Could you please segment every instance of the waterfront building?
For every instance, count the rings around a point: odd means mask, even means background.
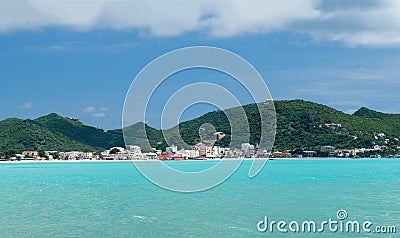
[[[325,154],[329,156],[334,156],[335,154],[335,147],[331,146],[321,146],[320,151],[320,152]]]
[[[22,151],[22,156],[31,158],[38,159],[39,157],[39,152],[37,151],[24,151],[23,153]]]
[[[249,158],[254,157],[255,153],[255,149],[254,145],[252,145],[249,143],[244,143],[241,145],[241,149],[243,152],[243,156],[247,158]]]
[[[174,153],[174,154],[178,152],[178,147],[173,144],[172,145],[172,146],[166,148],[166,152],[168,153],[169,152]]]

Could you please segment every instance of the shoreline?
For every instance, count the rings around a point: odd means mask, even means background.
[[[399,158],[355,158],[357,159],[351,158],[337,158],[309,157],[306,158],[245,158],[241,159],[233,158],[218,159],[200,160],[34,160],[12,161],[0,161],[0,164],[15,164],[38,163],[97,163],[95,162],[102,163],[112,163],[135,162],[159,162],[157,161],[166,162],[183,162],[181,161],[190,162],[188,161],[195,162],[199,162],[222,161],[239,161],[237,160],[246,161],[254,161],[252,160],[261,161],[309,161],[324,160],[328,161],[337,160],[346,160],[350,161],[357,160],[380,160],[395,159]]]

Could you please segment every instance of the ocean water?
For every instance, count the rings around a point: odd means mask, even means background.
[[[131,162],[30,163],[0,163],[0,237],[322,237],[340,237],[344,236],[359,237],[400,237],[400,159],[334,160],[309,160],[270,161],[258,176],[252,179],[246,177],[252,161],[245,161],[236,173],[225,182],[213,189],[204,192],[188,194],[167,191],[147,181],[136,169]],[[334,233],[327,231],[320,233],[281,233],[277,231],[260,233],[256,225],[267,216],[271,220],[298,221],[311,220],[318,222],[331,218],[338,220],[337,215],[338,210],[346,210],[349,220],[370,221],[375,225],[386,226],[396,225],[397,234],[341,233]],[[194,171],[213,165],[212,161],[176,161],[168,164],[178,169]]]

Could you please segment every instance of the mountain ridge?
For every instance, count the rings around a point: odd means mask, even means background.
[[[396,148],[400,134],[400,115],[379,112],[363,107],[351,115],[322,104],[301,100],[285,100],[283,101],[274,101],[277,123],[274,149],[278,150],[311,149],[317,149],[321,146],[330,145],[340,148],[370,147],[376,145],[386,145],[391,148]],[[124,129],[131,132],[133,136],[128,138],[123,138],[122,129],[111,130],[107,131],[86,125],[76,119],[66,118],[54,113],[46,115],[33,120],[27,119],[10,118],[0,121],[0,151],[47,150],[57,150],[61,151],[72,150],[97,151],[109,148],[113,146],[124,146],[124,139],[130,144],[142,146],[144,151],[148,151],[153,147],[165,150],[166,144],[162,131],[151,127],[142,122],[137,123]],[[216,130],[223,132],[227,135],[218,145],[228,146],[230,141],[230,126],[225,114],[235,112],[236,108],[231,108],[223,111],[217,111],[209,112],[197,118],[183,122],[177,125],[184,141],[188,144],[193,145],[201,141],[199,135],[199,127],[207,122],[214,125]],[[242,106],[249,120],[249,127],[251,132],[250,143],[258,144],[260,137],[260,120],[256,103]],[[145,130],[149,139],[150,145],[148,145],[145,135],[138,133]],[[376,133],[385,133],[385,138],[377,138]],[[178,135],[171,133],[172,139]],[[172,131],[172,128],[164,131]],[[385,142],[388,138],[390,142]]]

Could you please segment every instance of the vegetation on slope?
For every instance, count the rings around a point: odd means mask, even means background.
[[[121,135],[109,133],[93,127],[87,126],[75,119],[65,118],[53,113],[52,114],[33,120],[24,120],[13,118],[4,120],[0,122],[0,151],[4,153],[12,151],[19,152],[26,150],[47,150],[70,151],[74,150],[87,151],[95,151],[114,146],[123,146],[124,144]]]
[[[346,114],[324,105],[301,100],[275,101],[274,103],[276,110],[276,138],[274,147],[277,151],[285,149],[292,150],[318,150],[320,146],[331,145],[340,148],[358,148],[384,144],[394,148],[398,146],[398,138],[400,138],[400,115],[377,112],[366,108],[361,108],[352,115]],[[164,150],[167,145],[161,130],[154,129],[143,123],[138,123],[124,129],[127,137],[123,138],[121,129],[106,132],[100,129],[84,125],[77,120],[62,117],[56,114],[50,115],[33,120],[8,119],[0,122],[0,151],[8,151],[37,150],[41,149],[50,150],[97,150],[109,148],[113,146],[124,146],[124,138],[127,143],[141,146],[144,151],[149,151],[152,147]],[[179,146],[185,146],[177,139],[179,136],[178,131],[187,145],[194,145],[200,142],[199,128],[206,123],[213,125],[216,131],[224,132],[227,136],[217,144],[224,146],[229,146],[231,141],[231,128],[226,115],[235,115],[240,108],[232,108],[227,110],[210,112],[198,118],[181,123],[176,127],[165,131],[167,135],[168,142],[174,143]],[[250,142],[256,145],[260,142],[261,123],[257,105],[251,104],[243,107],[248,119],[249,128],[251,133]],[[235,127],[244,128],[247,123],[246,121],[237,121]],[[376,136],[383,132],[385,136]],[[145,129],[147,136],[143,133]]]

